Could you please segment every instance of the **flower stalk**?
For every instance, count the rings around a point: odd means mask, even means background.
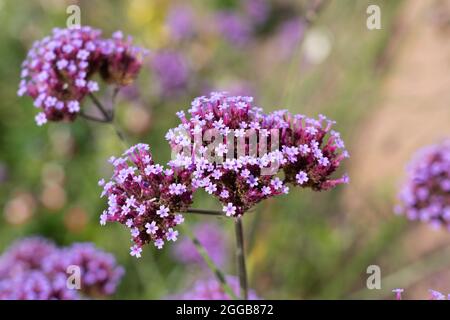
[[[248,284],[246,266],[244,246],[243,227],[242,221],[242,217],[237,217],[235,220],[235,224],[236,246],[236,252],[238,268],[239,279],[240,287],[240,295],[242,300],[248,300]]]

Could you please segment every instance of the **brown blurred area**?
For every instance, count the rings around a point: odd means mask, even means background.
[[[373,203],[379,201],[380,196],[385,196],[387,205],[396,199],[392,198],[404,175],[404,164],[408,162],[415,151],[422,146],[435,143],[450,135],[450,40],[450,1],[434,1],[412,0],[403,2],[397,16],[394,34],[390,37],[389,44],[380,62],[384,73],[378,101],[366,118],[359,126],[358,134],[354,136],[351,148],[352,153],[350,174],[352,181],[347,191],[346,200],[352,223],[377,225],[392,216],[392,211],[386,210],[373,211]],[[427,225],[416,223],[407,230],[400,242],[400,248],[405,257],[411,264],[450,245],[450,237],[446,230],[433,230]],[[438,273],[420,275],[416,275],[417,283],[411,283],[411,288],[405,288],[405,296],[409,299],[423,299],[428,297],[427,289],[431,288],[447,292],[450,278],[450,264],[439,266]]]

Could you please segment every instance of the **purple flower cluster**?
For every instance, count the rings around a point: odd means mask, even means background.
[[[187,290],[183,293],[169,297],[169,299],[180,300],[232,300],[223,290],[220,284],[216,278],[206,280],[197,280],[191,288]],[[239,281],[237,277],[231,276],[227,276],[226,279],[227,283],[232,289],[236,296],[239,296],[240,290]],[[249,289],[248,298],[250,300],[261,300],[254,291]]]
[[[124,273],[124,269],[116,266],[116,262],[114,256],[99,250],[91,243],[76,243],[67,248],[61,249],[47,257],[43,264],[43,270],[48,273],[54,273],[56,272],[65,273],[68,265],[80,266],[81,270],[81,282],[84,293],[90,296],[99,296],[112,295],[116,290],[118,284]]]
[[[226,253],[227,253],[226,237],[222,229],[218,225],[211,223],[201,223],[194,227],[193,231],[201,245],[203,246],[212,260],[217,266],[222,267],[225,262],[227,257]],[[203,265],[205,264],[203,259],[190,239],[186,237],[179,240],[173,250],[173,257],[182,263],[191,264],[199,264]]]
[[[218,30],[225,38],[228,42],[234,45],[238,46],[242,46],[248,43],[251,37],[252,33],[252,27],[249,21],[242,16],[236,13],[235,12],[220,12],[216,18],[217,22]]]
[[[108,221],[117,221],[127,226],[130,230],[134,244],[131,248],[130,255],[140,258],[143,245],[152,242],[160,250],[166,241],[177,241],[178,231],[173,229],[183,222],[184,218],[179,212],[185,211],[192,202],[191,173],[187,170],[173,167],[165,169],[160,165],[154,163],[148,145],[139,144],[132,147],[124,153],[123,157],[117,158],[111,157],[110,162],[114,167],[114,172],[110,182],[105,183],[103,179],[98,183],[104,188],[102,195],[108,197],[108,209],[104,211],[100,218],[100,222],[103,226]]]
[[[110,84],[121,86],[125,86],[131,84],[137,76],[142,65],[142,57],[149,52],[146,50],[132,45],[132,37],[130,36],[125,37],[121,31],[117,31],[113,35],[111,39],[105,39],[100,42],[100,47],[103,57],[100,67],[100,74],[103,80]]]
[[[58,248],[51,242],[37,237],[24,239],[13,245],[0,257],[0,299],[15,300],[21,299],[30,300],[71,299],[79,299],[86,296],[94,297],[110,295],[114,293],[119,282],[125,270],[116,264],[115,259],[112,255],[98,249],[92,243],[79,243],[66,248]],[[69,274],[67,273],[70,266],[80,267],[80,290],[71,289],[67,285]]]
[[[294,54],[297,47],[300,42],[304,36],[305,32],[306,24],[302,19],[297,18],[293,18],[284,22],[279,26],[276,37],[277,51],[279,56],[284,59],[290,58],[292,54]]]
[[[450,230],[450,140],[446,140],[441,143],[426,147],[418,151],[411,162],[408,167],[408,176],[399,195],[400,203],[396,208],[397,214],[405,214],[409,219],[429,222],[436,227],[444,226]]]
[[[324,115],[319,115],[319,119],[309,118],[303,115],[299,114],[294,115],[285,110],[280,110],[270,114],[265,118],[266,125],[273,129],[279,129],[281,155],[278,159],[284,172],[284,182],[303,187],[309,187],[316,191],[328,190],[340,184],[347,184],[349,181],[348,175],[344,175],[340,178],[336,179],[330,179],[330,176],[339,168],[341,161],[349,156],[339,132],[332,130],[335,121],[329,120]]]
[[[447,296],[438,291],[430,289],[429,288],[430,300],[450,300],[450,294],[447,295]]]
[[[155,53],[151,62],[151,67],[155,75],[155,77],[159,85],[160,94],[165,97],[170,97],[178,94],[184,91],[188,85],[189,73],[188,64],[184,56],[177,52],[165,50]]]
[[[41,109],[35,119],[39,126],[44,124],[48,121],[73,120],[80,111],[81,103],[85,96],[99,90],[99,84],[91,78],[98,72],[102,78],[108,83],[122,86],[131,83],[137,75],[142,63],[142,56],[145,52],[141,49],[131,45],[131,38],[124,39],[121,32],[115,32],[112,39],[101,39],[101,31],[87,26],[63,29],[54,29],[52,35],[34,43],[22,65],[21,80],[18,92],[18,96],[29,95],[34,101],[34,106]]]
[[[218,30],[230,44],[237,46],[242,46],[248,44],[256,32],[258,27],[265,23],[268,19],[271,10],[269,1],[265,0],[247,0],[242,2],[242,6],[240,6],[234,10],[223,10],[217,13],[215,18]]]
[[[223,211],[228,216],[240,216],[260,201],[277,195],[289,193],[288,182],[296,186],[309,187],[317,191],[329,189],[339,184],[348,182],[347,176],[333,180],[328,177],[339,167],[342,159],[349,156],[338,133],[330,129],[334,123],[322,116],[317,120],[300,115],[292,115],[284,110],[274,112],[268,115],[262,113],[262,109],[254,106],[252,97],[229,96],[225,93],[214,92],[208,97],[202,96],[194,100],[189,111],[189,118],[182,112],[177,113],[182,123],[176,128],[169,130],[166,137],[177,156],[171,163],[174,167],[181,167],[193,170],[192,184],[196,187],[200,187],[223,203]],[[276,175],[283,169],[284,179]],[[210,144],[211,138],[214,137],[214,143]]]

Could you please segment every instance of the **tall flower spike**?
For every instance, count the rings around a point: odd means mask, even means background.
[[[99,84],[91,78],[99,71],[103,78],[109,83],[121,86],[131,83],[139,71],[142,63],[141,58],[144,51],[139,48],[131,46],[130,39],[123,40],[120,32],[115,33],[112,39],[101,39],[101,31],[87,26],[63,29],[55,28],[52,35],[34,43],[22,65],[21,80],[18,92],[18,96],[29,95],[34,101],[34,106],[42,110],[37,115],[35,119],[39,127],[49,121],[74,120],[81,109],[81,103],[85,96],[99,90]]]
[[[100,223],[104,224],[108,221],[116,221],[125,225],[129,228],[134,243],[129,253],[136,258],[140,257],[144,245],[152,242],[158,249],[162,248],[167,241],[175,241],[179,233],[173,228],[184,221],[180,213],[184,211],[192,204],[191,171],[181,168],[173,168],[165,169],[153,161],[148,144],[138,144],[126,151],[121,158],[111,158],[110,162],[114,165],[114,172],[110,182],[105,183],[102,179],[100,183],[104,188],[102,195],[108,197],[108,209],[100,216]]]
[[[406,180],[399,194],[400,203],[396,208],[396,213],[401,214],[405,214],[410,220],[418,220],[428,222],[435,227],[439,227],[443,226],[450,230],[450,138],[440,143],[426,147],[418,151],[411,162],[408,167],[408,172]]]

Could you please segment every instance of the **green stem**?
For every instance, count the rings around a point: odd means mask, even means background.
[[[94,122],[105,123],[111,123],[111,120],[104,118],[98,118],[91,115],[85,113],[81,111],[79,114],[82,117],[86,119]]]
[[[236,247],[236,251],[238,267],[239,280],[240,284],[240,295],[243,300],[248,300],[248,284],[246,266],[244,247],[243,227],[242,222],[242,217],[237,217],[235,220]]]
[[[113,119],[113,117],[111,116],[103,105],[97,98],[94,94],[90,93],[89,92],[89,96],[91,100],[92,100],[94,104],[100,111],[104,117],[106,119],[110,121],[110,123]]]

